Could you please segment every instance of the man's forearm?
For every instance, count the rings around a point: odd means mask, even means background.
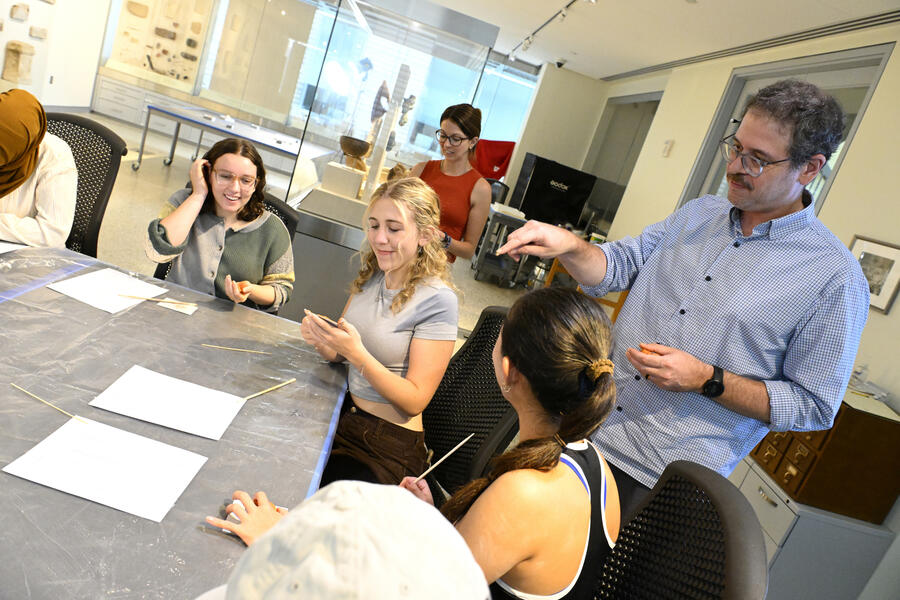
[[[766,385],[761,381],[751,379],[726,371],[723,378],[724,392],[714,400],[723,406],[741,415],[756,419],[768,424],[771,419],[770,401]]]
[[[571,276],[583,286],[595,286],[600,284],[606,275],[607,267],[606,254],[597,246],[590,244],[583,240],[579,239],[574,249],[558,256],[559,260]]]

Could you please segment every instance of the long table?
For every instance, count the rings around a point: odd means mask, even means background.
[[[245,548],[237,538],[204,524],[204,515],[215,514],[234,489],[265,490],[276,504],[293,507],[318,487],[322,467],[331,445],[347,377],[344,367],[325,364],[300,336],[298,324],[165,282],[170,297],[199,303],[199,310],[189,317],[147,301],[112,316],[47,288],[46,284],[109,266],[92,258],[62,249],[24,249],[0,255],[0,312],[2,355],[0,362],[0,466],[7,465],[65,423],[68,418],[9,386],[14,382],[66,411],[209,457],[207,461],[160,524],[0,472],[0,598],[68,599],[192,598],[224,582]],[[244,396],[295,376],[298,382],[248,401],[218,442],[91,407],[87,403],[134,364],[198,384]],[[264,351],[271,354],[254,354],[205,348],[202,343]]]
[[[143,129],[138,158],[132,165],[132,169],[136,171],[140,168],[151,117],[154,113],[159,116],[176,122],[168,157],[162,161],[166,166],[171,164],[179,138],[181,125],[186,124],[200,129],[200,134],[193,157],[194,160],[198,155],[202,144],[204,130],[226,136],[247,139],[262,149],[269,150],[291,158],[296,158],[300,152],[300,140],[289,135],[259,126],[249,122],[216,113],[202,107],[190,108],[178,108],[166,106],[148,105]],[[309,158],[313,158],[328,151],[317,148]]]

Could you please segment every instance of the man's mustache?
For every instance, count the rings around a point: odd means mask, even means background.
[[[753,191],[753,186],[748,177],[744,175],[740,174],[728,174],[727,177],[728,181],[744,187],[749,190]]]

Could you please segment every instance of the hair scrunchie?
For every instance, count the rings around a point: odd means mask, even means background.
[[[595,390],[599,379],[602,375],[607,373],[612,374],[614,370],[614,363],[608,359],[605,358],[601,359],[596,359],[579,372],[578,378],[579,382],[579,396],[582,400],[588,398]]]

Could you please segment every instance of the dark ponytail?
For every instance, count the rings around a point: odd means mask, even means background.
[[[508,471],[527,468],[547,471],[557,466],[564,444],[589,437],[611,410],[615,400],[615,389],[611,363],[607,358],[610,351],[610,322],[602,308],[593,300],[573,290],[558,288],[545,288],[523,295],[510,309],[503,327],[501,352],[528,381],[535,396],[551,420],[559,422],[558,434],[551,437],[527,440],[493,460],[489,474],[462,487],[442,506],[441,511],[451,522],[458,521],[489,484]]]

